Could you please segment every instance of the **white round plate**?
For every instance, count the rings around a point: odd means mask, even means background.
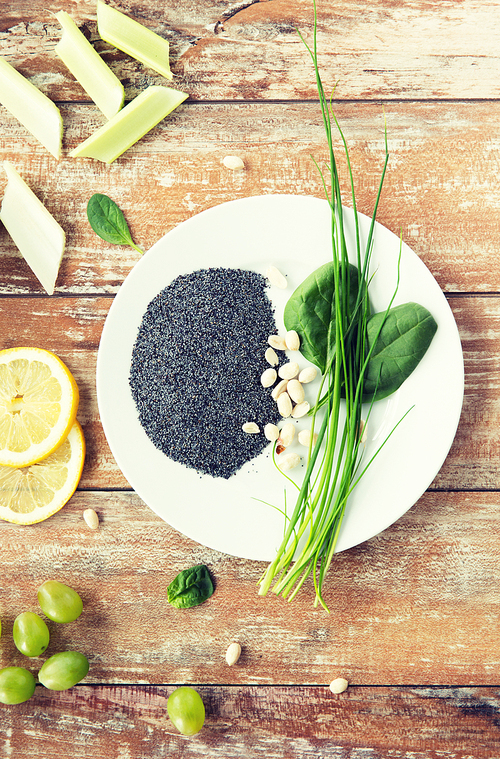
[[[161,517],[179,531],[198,542],[223,552],[248,559],[272,560],[283,533],[284,478],[273,466],[269,448],[228,480],[201,474],[173,461],[156,449],[141,427],[129,386],[131,355],[141,321],[149,302],[176,277],[202,268],[219,267],[250,269],[264,274],[271,263],[288,277],[288,289],[269,288],[268,293],[275,307],[278,330],[283,330],[282,313],[287,299],[308,274],[331,258],[330,213],[327,202],[316,198],[286,195],[267,195],[228,202],[200,213],[169,232],[140,259],[123,283],[111,307],[102,334],[97,363],[97,395],[102,424],[112,452],[125,477],[142,499]],[[336,548],[339,553],[380,533],[404,514],[426,490],[441,467],[455,436],[462,406],[464,385],[463,358],[457,327],[447,301],[429,270],[404,243],[401,252],[401,281],[394,305],[413,300],[428,308],[439,326],[428,352],[413,373],[395,394],[375,404],[367,429],[366,462],[405,412],[411,410],[380,452],[351,497]],[[372,262],[371,300],[376,311],[385,309],[395,289],[400,239],[377,222]],[[349,250],[353,244],[353,213],[346,208]],[[371,220],[359,214],[362,239],[366,238]],[[286,486],[288,509],[293,506],[295,487]],[[298,483],[304,470],[299,467],[291,472]],[[308,397],[313,400],[315,387],[307,387]]]

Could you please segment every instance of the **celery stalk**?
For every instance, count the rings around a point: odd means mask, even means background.
[[[81,32],[67,12],[61,11],[55,14],[63,29],[63,34],[60,41],[55,47],[55,51],[89,96],[109,120],[123,107],[124,97],[124,89],[122,84]]]
[[[8,109],[23,125],[55,158],[60,159],[61,149],[63,124],[60,112],[55,104],[4,59],[0,57],[0,103]]]
[[[53,294],[58,272],[65,246],[65,235],[64,231],[8,161],[4,161],[3,165],[8,178],[8,182],[0,209],[0,218],[24,258],[49,295]]]
[[[149,87],[135,98],[114,117],[95,132],[86,140],[68,154],[73,157],[91,157],[109,164],[135,143],[178,106],[187,98],[187,94],[173,89],[155,85]]]
[[[98,31],[102,39],[110,44],[171,80],[173,76],[170,70],[169,61],[169,42],[128,16],[98,0],[97,5],[97,13]]]

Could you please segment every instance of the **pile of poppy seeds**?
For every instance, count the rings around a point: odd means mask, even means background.
[[[268,423],[277,424],[281,418],[269,390],[262,387],[260,376],[268,366],[264,356],[269,335],[277,333],[272,305],[266,293],[267,281],[258,273],[238,269],[212,268],[178,276],[150,302],[142,320],[132,354],[130,385],[142,426],[155,446],[171,459],[204,474],[227,479],[246,463],[260,454],[269,443],[262,433],[249,435],[242,431],[242,424],[254,421],[261,430]]]

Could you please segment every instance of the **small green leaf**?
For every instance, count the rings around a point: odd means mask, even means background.
[[[385,319],[385,312],[375,314],[368,320],[367,329],[368,349],[376,343],[368,364],[364,385],[364,400],[379,400],[388,396],[397,390],[416,368],[426,352],[437,329],[436,321],[426,308],[416,303],[409,302],[390,309]],[[379,334],[381,324],[383,325]]]
[[[87,206],[87,216],[90,224],[95,233],[102,239],[113,244],[130,246],[142,254],[143,252],[135,244],[130,233],[129,228],[122,211],[114,201],[104,194],[96,193],[90,199]]]
[[[170,604],[177,608],[189,608],[200,604],[207,600],[214,593],[214,587],[206,565],[196,565],[194,567],[181,571],[169,585],[167,591],[167,599]]]

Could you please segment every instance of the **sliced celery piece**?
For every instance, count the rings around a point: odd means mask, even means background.
[[[61,149],[63,124],[60,112],[55,104],[4,59],[0,57],[0,103],[6,107],[23,125],[55,158],[60,159]]]
[[[105,41],[156,71],[168,79],[173,79],[169,64],[169,42],[128,16],[98,0],[97,5],[97,18],[99,35]]]
[[[91,157],[109,164],[134,144],[187,98],[187,94],[173,89],[160,86],[150,86],[127,105],[114,117],[95,132],[86,140],[68,154],[73,157]]]
[[[3,165],[8,178],[8,182],[0,209],[0,218],[22,255],[49,295],[53,294],[58,272],[65,246],[65,235],[64,231],[8,161],[4,161]]]
[[[89,96],[109,120],[123,107],[124,97],[124,89],[122,84],[81,32],[67,12],[61,11],[55,14],[63,29],[63,34],[60,41],[55,47],[55,51]]]

